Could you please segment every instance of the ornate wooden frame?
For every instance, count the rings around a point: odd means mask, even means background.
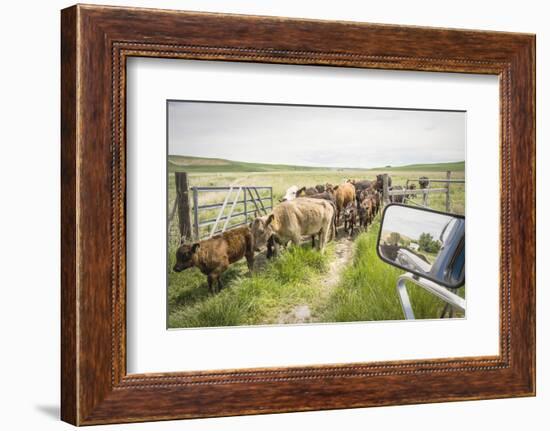
[[[62,49],[62,152],[62,327],[61,419],[76,425],[359,407],[535,395],[535,35],[340,22],[78,5],[62,11],[61,43]],[[125,67],[128,56],[138,56],[252,62],[492,74],[500,76],[501,136],[501,215],[500,352],[499,356],[279,368],[127,375],[125,361]]]

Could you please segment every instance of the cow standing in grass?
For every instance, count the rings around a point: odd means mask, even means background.
[[[353,236],[355,226],[357,222],[357,207],[355,201],[348,203],[344,210],[344,231],[350,235],[348,236]]]
[[[408,190],[416,190],[416,184],[412,183],[408,185]],[[408,197],[415,199],[417,196],[416,192],[415,194],[408,195],[410,196]]]
[[[374,214],[375,216],[379,213],[381,205],[382,198],[381,197],[381,193],[375,190],[374,190],[372,194],[372,196],[374,203]]]
[[[281,198],[280,202],[291,201],[297,198],[297,191],[299,190],[298,186],[294,185],[292,185],[286,190],[285,195]]]
[[[322,199],[327,200],[335,204],[334,192],[331,185],[329,191],[317,192],[318,188],[322,187],[324,190],[326,186],[318,185],[313,188],[302,187],[300,190],[295,185],[288,188],[280,202],[284,202],[293,200],[299,198],[307,197],[317,199]],[[267,257],[270,258],[273,256],[273,251],[276,243],[272,237],[268,242],[267,247]],[[333,239],[336,234],[336,225],[334,222],[334,227],[332,232],[331,239]],[[312,236],[312,247],[315,247],[315,236]]]
[[[349,180],[347,181],[354,185],[356,194],[357,207],[359,207],[360,203],[367,193],[372,193],[375,189],[375,181],[365,180]]]
[[[361,202],[358,208],[359,220],[359,225],[365,229],[371,224],[373,220],[377,213],[377,196],[376,192],[371,194],[363,194]]]
[[[383,180],[384,174],[378,174],[376,177],[376,181],[374,185],[374,188],[379,192],[383,192]],[[391,189],[392,185],[392,179],[388,174],[388,188]]]
[[[296,192],[296,197],[306,197],[314,195],[318,193],[317,189],[314,187],[307,187],[305,186],[301,188]]]
[[[176,253],[176,263],[172,269],[176,272],[180,272],[191,267],[195,267],[199,268],[201,272],[207,276],[208,285],[211,292],[214,293],[222,289],[221,274],[226,271],[230,264],[234,263],[245,257],[250,271],[253,271],[254,257],[253,238],[250,230],[248,226],[243,226],[226,231],[209,239],[191,244],[181,244]]]
[[[254,250],[258,250],[272,239],[275,255],[277,251],[277,244],[285,245],[290,241],[295,245],[299,245],[303,236],[318,236],[319,240],[317,246],[318,250],[323,251],[330,238],[335,211],[334,205],[328,200],[307,198],[294,199],[296,200],[282,202],[274,208],[272,213],[267,216],[258,217],[250,224],[253,240]]]
[[[298,186],[294,185],[288,188],[285,193],[280,202],[290,201],[295,199],[299,197],[305,197],[319,193],[315,187],[310,187],[304,186],[298,189]]]
[[[343,209],[351,202],[355,202],[356,198],[355,188],[353,184],[349,183],[343,183],[345,184],[338,185],[333,188],[336,204],[337,213],[336,216],[336,225],[338,226],[340,223],[340,219]]]
[[[421,189],[425,189],[429,187],[430,182],[428,177],[424,176],[421,176],[419,179],[419,185]]]

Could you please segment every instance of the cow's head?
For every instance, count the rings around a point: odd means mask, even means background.
[[[383,174],[378,174],[376,177],[376,181],[375,186],[376,190],[381,191],[383,190],[383,182],[384,184],[383,178]]]
[[[251,222],[250,227],[253,239],[253,247],[255,251],[259,251],[260,247],[266,245],[268,240],[273,234],[273,229],[272,224],[274,217],[273,213],[269,215],[261,217],[257,217]]]
[[[419,184],[421,189],[424,189],[428,187],[430,182],[428,177],[424,176],[421,176],[419,180]]]
[[[306,186],[303,186],[303,187],[297,190],[295,196],[297,197],[301,197],[306,196]]]
[[[195,265],[197,260],[197,252],[201,246],[199,242],[192,244],[184,244],[179,247],[176,252],[176,263],[173,268],[173,271],[180,272]]]
[[[289,201],[296,199],[298,190],[298,186],[294,185],[290,187],[289,187],[280,202]]]

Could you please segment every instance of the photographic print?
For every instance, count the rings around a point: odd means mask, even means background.
[[[193,328],[379,321],[465,317],[465,161],[466,115],[465,111],[364,107],[322,106],[168,100],[167,105],[167,328]]]

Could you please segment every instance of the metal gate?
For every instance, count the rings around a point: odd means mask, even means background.
[[[257,215],[266,215],[273,207],[273,200],[272,187],[266,186],[235,186],[219,187],[215,186],[203,187],[191,187],[193,203],[193,237],[198,240],[211,237],[232,228],[245,225]],[[206,203],[201,203],[201,200],[206,200]],[[215,196],[211,199],[208,195]],[[221,201],[215,201],[219,197]]]

